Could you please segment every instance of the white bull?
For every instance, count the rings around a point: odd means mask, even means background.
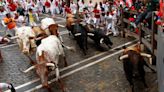
[[[61,56],[65,57],[65,54],[61,43],[57,36],[53,35],[48,36],[50,37],[44,38],[41,42],[41,43],[37,48],[36,55],[36,59],[39,58],[37,57],[42,55],[42,52],[45,52],[46,54],[46,58],[49,63],[51,63],[51,62],[55,64],[56,66],[58,64],[59,56]]]
[[[50,35],[49,37],[42,39],[41,43],[37,48],[36,54],[37,64],[35,66],[31,66],[31,67],[24,71],[24,73],[26,73],[33,69],[36,69],[36,71],[40,78],[43,86],[44,87],[48,88],[50,91],[50,88],[48,84],[48,72],[50,67],[52,70],[55,69],[56,77],[58,81],[59,81],[62,88],[62,91],[64,87],[62,87],[62,83],[60,81],[59,76],[60,78],[59,73],[58,63],[59,61],[59,57],[62,56],[64,57],[64,60],[66,60],[65,58],[65,54],[61,43],[57,36],[53,35]],[[49,67],[49,68],[47,67],[48,65]],[[66,61],[65,62],[66,64]]]
[[[30,48],[35,48],[36,46],[34,40],[34,39],[29,40],[31,39],[29,38],[34,38],[35,37],[35,33],[32,29],[32,28],[27,26],[23,26],[16,29],[16,31],[17,41],[20,48],[23,53],[28,54],[29,54],[30,50]]]

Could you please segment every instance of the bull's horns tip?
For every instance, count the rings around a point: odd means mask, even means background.
[[[152,55],[145,53],[141,53],[141,56],[149,58],[149,63],[152,64]]]
[[[129,57],[128,56],[127,54],[125,55],[124,55],[120,57],[119,56],[119,60],[122,60]]]
[[[22,72],[25,73],[26,73],[30,71],[35,68],[35,66],[31,66],[31,67],[27,69],[24,71]]]
[[[46,66],[54,67],[56,66],[52,63],[46,63]]]
[[[19,37],[17,36],[13,36],[15,37],[11,37],[10,39],[17,39]]]
[[[66,28],[64,27],[66,26],[58,24],[59,28],[60,27]]]
[[[104,39],[102,37],[100,40],[100,44],[102,44]]]
[[[76,51],[74,47],[66,46],[64,47],[73,52],[77,52]]]
[[[149,54],[145,53],[141,53],[141,57],[142,56],[150,58],[153,57]]]

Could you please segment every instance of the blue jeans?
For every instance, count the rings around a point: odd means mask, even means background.
[[[146,16],[148,12],[146,11],[144,12],[139,14],[136,19],[135,24],[137,25],[144,19],[145,19]]]

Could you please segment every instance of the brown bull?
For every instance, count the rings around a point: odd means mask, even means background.
[[[143,83],[145,87],[148,87],[145,81],[145,73],[144,66],[148,67],[151,71],[155,72],[155,70],[150,67],[144,59],[143,57],[149,57],[149,55],[144,53],[141,53],[140,48],[137,47],[139,46],[134,46],[136,47],[128,48],[124,47],[123,57],[122,55],[119,59],[123,60],[123,66],[126,77],[128,81],[129,82],[132,89],[132,92],[134,92],[134,84],[132,80],[137,74],[140,78],[141,77]]]
[[[37,64],[31,67],[24,71],[22,72],[26,73],[32,70],[33,69],[35,69],[37,74],[39,77],[41,81],[43,88],[45,88],[50,92],[52,92],[50,87],[48,83],[48,76],[51,71],[57,68],[59,68],[53,63],[48,63],[47,59],[44,57],[47,57],[47,54],[44,52],[42,52],[42,55],[38,56]],[[61,88],[63,92],[64,92],[64,86],[60,79],[58,79],[59,85]]]

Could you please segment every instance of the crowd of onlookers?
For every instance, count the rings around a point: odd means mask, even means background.
[[[119,33],[117,26],[121,25],[120,17],[122,13],[123,9],[125,11],[130,10],[138,12],[138,14],[134,16],[135,15],[126,15],[131,22],[130,24],[135,28],[136,28],[139,23],[144,22],[147,26],[149,22],[150,24],[150,19],[152,15],[153,11],[158,11],[159,9],[159,1],[157,0],[104,0],[101,2],[95,3],[95,1],[91,0],[87,3],[83,0],[77,0],[77,2],[74,2],[74,0],[70,0],[70,5],[67,4],[65,0],[35,0],[37,1],[31,0],[0,0],[0,18],[3,26],[6,27],[6,32],[10,34],[14,35],[14,31],[9,31],[11,30],[15,30],[14,28],[17,26],[27,25],[32,26],[37,26],[37,21],[39,21],[39,16],[44,13],[49,13],[53,18],[57,14],[61,14],[62,16],[66,18],[67,14],[71,13],[72,14],[76,14],[77,12],[81,15],[83,15],[84,21],[89,24],[93,24],[96,27],[100,27],[98,26],[103,25],[105,28],[105,33],[107,34],[111,32],[113,33],[113,36],[117,36]],[[157,24],[159,24],[160,14],[159,12],[155,12],[158,16],[157,18],[156,16]]]

